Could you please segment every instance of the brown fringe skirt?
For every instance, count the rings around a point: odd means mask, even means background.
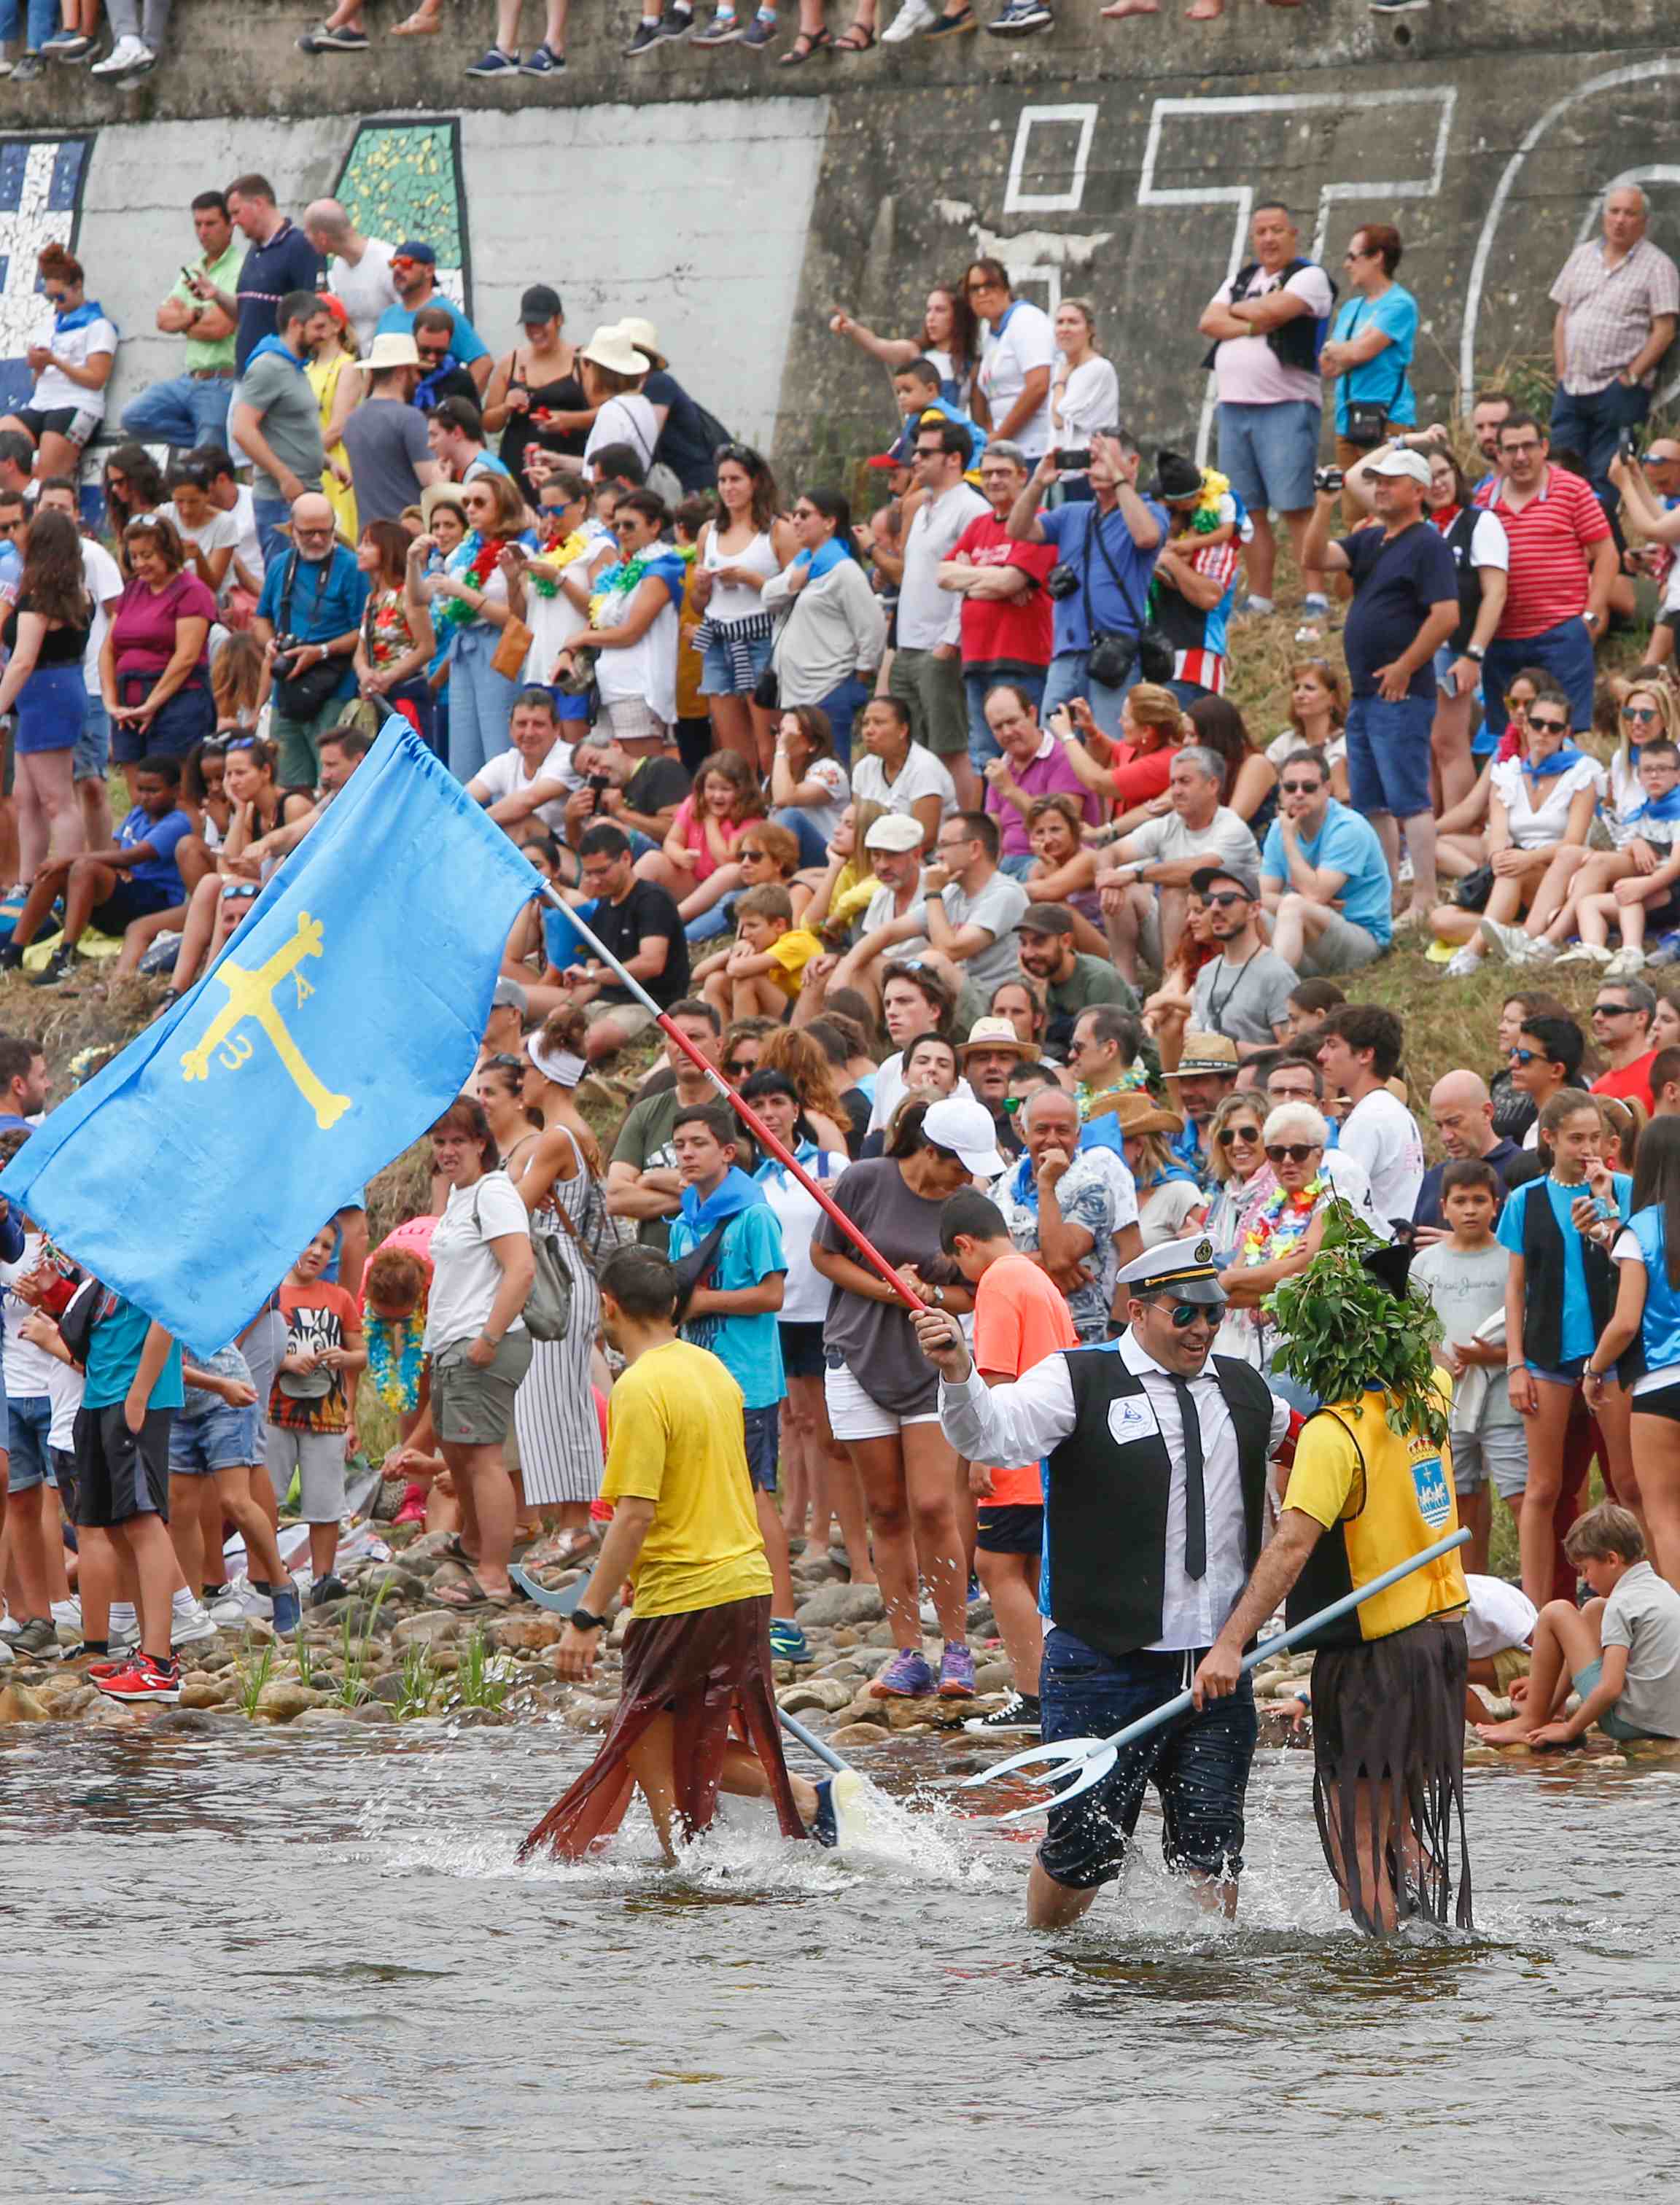
[[[540,1850],[576,1859],[617,1830],[635,1788],[628,1756],[646,1728],[662,1712],[674,1716],[674,1776],[678,1821],[686,1837],[707,1828],[714,1818],[725,1750],[733,1734],[753,1751],[768,1774],[781,1834],[791,1839],[807,1835],[794,1804],[782,1752],[773,1689],[769,1629],[771,1603],[769,1595],[632,1623],[625,1634],[621,1697],[612,1724],[596,1759],[529,1834],[519,1851],[522,1859]]]
[[[1471,1881],[1463,1821],[1463,1762],[1467,1653],[1464,1629],[1458,1618],[1434,1618],[1356,1648],[1324,1649],[1315,1659],[1311,1684],[1315,1759],[1315,1809],[1326,1858],[1355,1922],[1369,1935],[1383,1934],[1374,1910],[1379,1893],[1364,1888],[1374,1845],[1380,1845],[1401,1919],[1420,1917],[1446,1927],[1454,1902],[1451,1854],[1456,1813],[1459,1862],[1455,1917],[1458,1928],[1471,1928]]]

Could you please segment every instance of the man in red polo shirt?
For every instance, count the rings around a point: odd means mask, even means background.
[[[1653,991],[1641,981],[1605,981],[1600,983],[1591,1013],[1594,1043],[1609,1068],[1592,1083],[1591,1091],[1624,1100],[1637,1100],[1650,1115],[1656,1112],[1651,1073],[1658,1053],[1651,1041],[1651,1030],[1657,1006]]]
[[[937,571],[940,587],[962,594],[960,650],[969,711],[971,760],[977,775],[999,754],[999,744],[987,721],[984,707],[987,692],[1000,681],[1019,686],[1036,708],[1042,698],[1052,649],[1052,604],[1042,585],[1057,560],[1054,546],[1011,538],[1005,526],[1012,506],[1026,486],[1029,467],[1018,445],[996,440],[986,447],[978,466],[980,486],[991,511],[969,523]]]
[[[1592,727],[1595,642],[1604,631],[1609,591],[1618,571],[1615,545],[1605,513],[1587,482],[1550,464],[1547,433],[1531,413],[1514,411],[1499,426],[1499,448],[1505,472],[1478,493],[1478,501],[1499,515],[1511,546],[1505,607],[1484,660],[1484,698],[1492,725],[1505,725],[1505,687],[1522,667],[1540,665],[1551,673],[1569,698],[1573,729],[1583,733]]]

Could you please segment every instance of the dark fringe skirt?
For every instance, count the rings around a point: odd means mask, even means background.
[[[794,1804],[782,1752],[773,1689],[769,1639],[770,1596],[767,1595],[710,1608],[632,1623],[625,1635],[621,1700],[597,1758],[530,1834],[520,1850],[521,1859],[542,1850],[576,1859],[617,1830],[635,1788],[628,1756],[649,1725],[663,1711],[674,1715],[675,1793],[679,1826],[688,1838],[709,1827],[714,1818],[724,1754],[733,1732],[755,1753],[769,1776],[782,1836],[795,1839],[807,1834]]]
[[[1311,1682],[1315,1759],[1315,1810],[1326,1858],[1355,1922],[1369,1935],[1382,1934],[1373,1911],[1377,1894],[1362,1890],[1357,1813],[1362,1798],[1370,1801],[1384,1833],[1384,1851],[1401,1919],[1420,1917],[1446,1927],[1454,1897],[1451,1859],[1455,1813],[1458,1822],[1457,1927],[1471,1928],[1471,1880],[1463,1820],[1463,1763],[1467,1647],[1462,1622],[1435,1618],[1357,1648],[1325,1649],[1315,1656]]]

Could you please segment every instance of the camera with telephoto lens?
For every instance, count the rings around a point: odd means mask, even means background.
[[[1345,474],[1343,468],[1333,465],[1316,469],[1313,477],[1313,487],[1315,492],[1321,494],[1340,492],[1344,486]]]
[[[275,638],[275,656],[272,664],[272,677],[275,681],[282,681],[290,679],[296,671],[295,656],[304,646],[295,635],[286,633]]]

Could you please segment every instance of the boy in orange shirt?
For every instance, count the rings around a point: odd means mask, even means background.
[[[974,1289],[973,1364],[988,1385],[1009,1384],[1054,1352],[1079,1345],[1066,1300],[1035,1258],[1015,1250],[1000,1209],[977,1191],[965,1190],[947,1199],[941,1212],[941,1244]],[[1043,1632],[1039,1602],[1044,1509],[1041,1465],[996,1468],[976,1462],[970,1465],[970,1488],[978,1501],[975,1564],[1013,1669],[1016,1690],[1005,1706],[965,1723],[965,1729],[978,1735],[1040,1733],[1039,1677]]]
[[[287,1326],[286,1351],[276,1365],[269,1405],[266,1466],[277,1501],[283,1502],[295,1470],[300,1478],[300,1512],[309,1524],[312,1581],[311,1606],[342,1596],[347,1590],[333,1573],[341,1522],[346,1506],[345,1459],[349,1422],[347,1377],[365,1367],[366,1358],[359,1312],[348,1291],[320,1277],[337,1244],[330,1221],[318,1231],[287,1274],[278,1299]]]

